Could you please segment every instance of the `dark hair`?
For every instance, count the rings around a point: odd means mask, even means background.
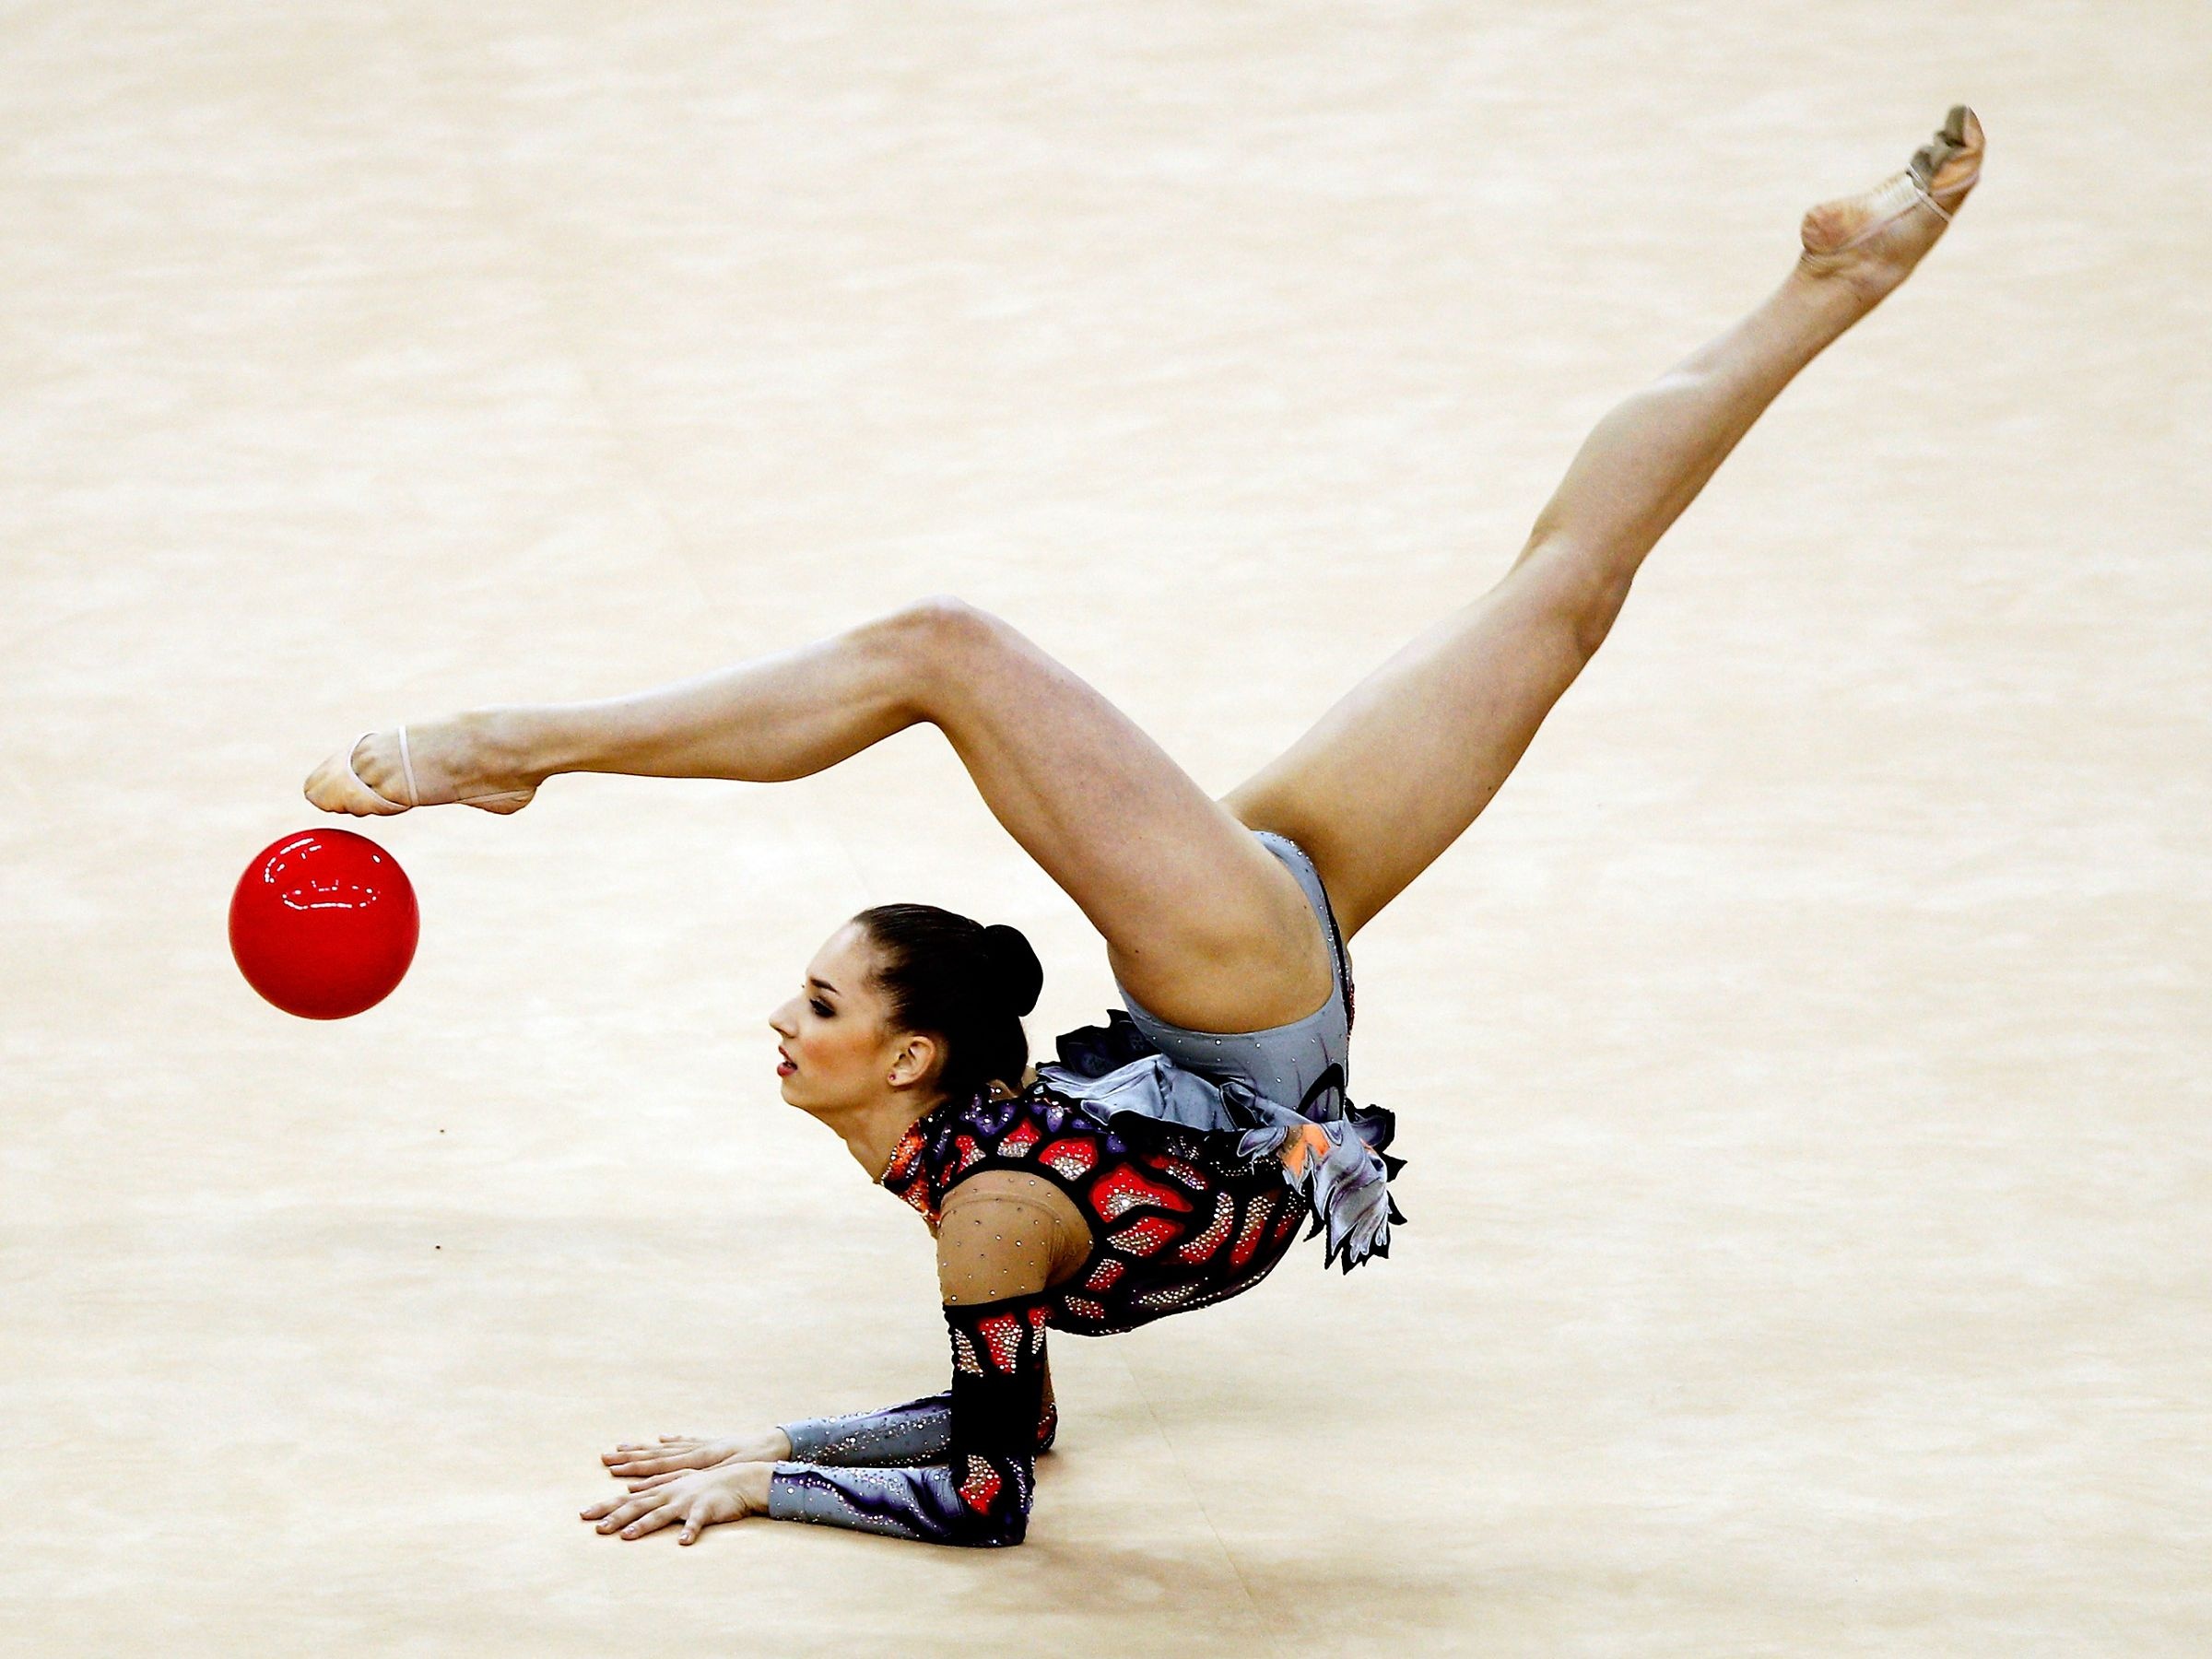
[[[966,1100],[994,1079],[1018,1089],[1030,1053],[1021,1018],[1035,1007],[1044,977],[1039,959],[1022,932],[1006,924],[983,925],[968,917],[926,904],[899,903],[872,907],[854,917],[877,948],[878,959],[874,978],[888,1002],[888,1020],[895,1029],[935,1035],[944,1042],[947,1053],[936,1084],[948,1099]]]

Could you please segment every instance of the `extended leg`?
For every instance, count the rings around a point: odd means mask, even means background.
[[[1502,784],[1548,712],[1605,639],[1644,557],[1787,382],[1897,284],[1941,231],[1944,217],[1907,192],[1900,210],[1894,185],[1815,209],[1805,224],[1806,256],[1779,288],[1744,320],[1607,415],[1585,441],[1512,568],[1492,590],[1419,636],[1329,710],[1310,733],[1223,802],[1243,823],[1296,839],[1315,860],[1347,936],[1366,924],[1464,831]],[[1927,164],[1935,196],[1951,207],[1971,183],[1981,153],[1980,127],[1963,109],[1951,118],[1956,146]]]
[[[1325,944],[1292,877],[1236,819],[1106,699],[1004,622],[953,599],[924,601],[833,639],[635,695],[576,704],[497,708],[417,728],[416,768],[427,799],[531,789],[559,771],[780,782],[818,772],[914,724],[933,724],[945,733],[996,818],[1074,900],[1107,940],[1114,972],[1145,1006],[1176,1023],[1222,1031],[1259,1029],[1301,1017],[1327,998],[1331,974]],[[395,739],[382,734],[362,746],[355,768],[374,792],[399,801]],[[336,756],[309,780],[309,799],[332,810],[357,810]]]

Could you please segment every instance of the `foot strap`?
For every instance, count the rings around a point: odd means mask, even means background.
[[[1865,243],[1918,206],[1924,206],[1947,225],[1953,218],[1952,211],[1946,209],[1913,169],[1892,175],[1879,189],[1869,209],[1869,220],[1852,237],[1830,253],[1844,253]],[[1960,193],[1974,182],[1978,172],[1944,187],[1944,194]]]
[[[359,734],[346,749],[346,767],[354,782],[371,798],[384,802],[394,811],[405,810],[402,805],[368,783],[359,775],[353,763],[353,756],[359,744],[374,734],[373,730]],[[410,767],[406,770],[409,797],[406,807],[419,805]],[[406,763],[405,730],[403,726],[402,731],[403,767]]]
[[[1936,200],[1934,180],[1943,168],[1966,150],[1964,124],[1969,112],[1965,105],[1953,107],[1944,126],[1936,132],[1932,141],[1916,151],[1908,166],[1908,173],[1921,197],[1947,224],[1954,216]],[[1944,188],[1944,194],[1961,194],[1978,180],[1978,164],[1967,176]]]
[[[412,768],[406,725],[399,727],[399,739],[403,771],[408,793],[409,806],[418,806],[421,804]]]

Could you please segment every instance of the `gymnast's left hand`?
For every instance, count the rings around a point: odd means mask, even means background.
[[[581,1511],[581,1519],[598,1522],[597,1531],[633,1539],[679,1522],[685,1524],[677,1543],[689,1546],[707,1525],[768,1513],[770,1483],[775,1466],[769,1463],[728,1463],[704,1470],[672,1472],[629,1485],[628,1498],[607,1500]]]

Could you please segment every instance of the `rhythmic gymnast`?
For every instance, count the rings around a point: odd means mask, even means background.
[[[884,905],[853,917],[815,953],[799,993],[772,1014],[782,1099],[833,1129],[871,1178],[916,1208],[934,1235],[953,1368],[948,1390],[908,1404],[716,1440],[665,1436],[602,1454],[627,1490],[582,1512],[628,1539],[680,1523],[688,1545],[709,1524],[761,1514],[968,1547],[1019,1544],[1030,1512],[1035,1460],[1056,1434],[1044,1333],[1110,1334],[1240,1293],[1270,1273],[1306,1218],[1345,1271],[1389,1250],[1393,1115],[1347,1099],[1353,989],[1346,944],[1470,826],[1609,630],[1644,557],[1784,385],[1910,275],[1976,182],[1984,142],[1980,123],[1961,105],[1899,176],[1805,215],[1800,256],[1781,287],[1736,324],[1599,421],[1501,581],[1389,658],[1277,759],[1224,798],[1212,799],[1118,709],[1005,622],[950,597],[924,599],[830,640],[636,695],[573,705],[495,707],[356,740],[312,772],[305,793],[322,809],[371,816],[451,802],[512,813],[554,774],[580,771],[769,782],[808,776],[921,722],[945,734],[996,818],[1098,927],[1126,1011],[1058,1039],[1058,1060],[1030,1066],[1021,1019],[1036,1004],[1042,971],[1022,935],[923,905]]]

